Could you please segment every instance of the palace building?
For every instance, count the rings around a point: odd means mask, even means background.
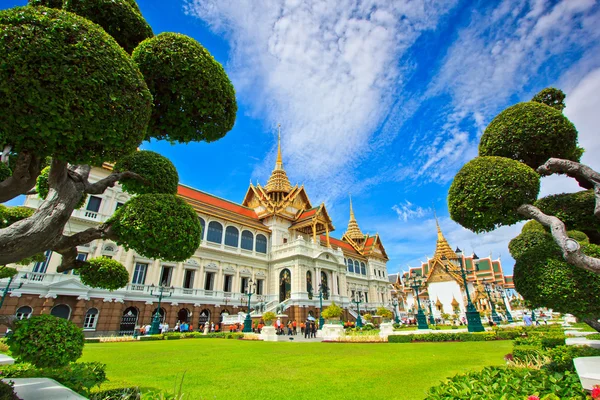
[[[303,185],[292,187],[283,166],[279,142],[275,167],[266,185],[250,185],[241,204],[232,202],[184,185],[179,185],[178,194],[196,210],[202,226],[202,238],[200,246],[192,257],[184,262],[171,262],[145,258],[110,241],[98,240],[78,247],[79,259],[84,260],[102,256],[115,258],[126,267],[130,275],[130,283],[122,289],[111,291],[88,287],[81,282],[75,271],[56,273],[61,255],[47,251],[45,261],[22,268],[12,286],[16,285],[4,302],[4,313],[13,313],[19,318],[27,318],[32,315],[50,314],[69,319],[84,329],[88,336],[120,334],[132,334],[136,325],[149,324],[158,307],[158,286],[167,287],[159,311],[161,319],[173,327],[177,321],[188,321],[195,329],[207,322],[220,323],[247,312],[247,287],[255,288],[251,301],[252,316],[257,319],[265,311],[283,312],[289,319],[304,320],[310,315],[319,317],[319,287],[323,294],[323,308],[334,302],[346,310],[345,319],[356,319],[352,300],[362,298],[361,312],[391,303],[386,263],[388,259],[379,235],[362,234],[350,204],[350,218],[347,229],[340,239],[332,237],[334,227],[324,204],[312,205]],[[65,234],[69,235],[104,222],[130,198],[117,184],[100,195],[91,195],[82,209],[75,210],[65,228]],[[92,169],[89,181],[96,181],[110,174],[110,167]],[[37,208],[43,201],[35,195],[26,197],[25,206]]]
[[[390,275],[389,280],[392,286],[392,295],[398,299],[400,313],[417,314],[417,303],[414,290],[406,284],[405,280],[409,275],[419,277],[422,283],[419,293],[419,298],[422,307],[426,314],[430,314],[430,307],[434,318],[442,318],[442,314],[455,315],[462,318],[465,314],[467,306],[467,297],[460,267],[463,266],[467,280],[467,287],[473,303],[482,316],[487,315],[491,312],[491,305],[485,289],[486,284],[495,291],[490,294],[499,314],[504,310],[511,311],[509,297],[514,294],[513,276],[504,275],[500,259],[492,260],[491,256],[480,259],[475,253],[467,257],[459,248],[453,250],[445,238],[436,219],[437,233],[437,240],[436,247],[433,257],[422,263],[420,267],[412,268],[407,272]]]

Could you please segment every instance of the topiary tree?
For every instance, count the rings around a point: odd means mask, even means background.
[[[77,246],[98,239],[110,239],[147,257],[178,261],[188,259],[198,247],[201,231],[194,209],[176,196],[178,176],[172,162],[156,153],[137,150],[144,140],[155,138],[172,142],[213,141],[223,137],[233,126],[237,109],[234,89],[221,65],[196,41],[184,35],[165,33],[155,36],[133,0],[30,0],[31,5],[0,11],[0,52],[3,56],[0,71],[0,147],[0,204],[23,194],[39,194],[43,201],[37,210],[0,206],[0,265],[17,262],[50,250],[63,255],[59,272],[80,268],[82,280],[88,285],[114,289],[127,283],[123,267],[104,259],[77,261]],[[118,182],[134,197],[100,226],[69,235],[63,230],[73,211],[90,194],[100,194]],[[91,167],[106,164],[114,166],[111,174],[97,182],[88,181]]]
[[[61,367],[80,358],[82,354],[84,343],[83,330],[70,321],[50,315],[40,315],[15,322],[16,329],[7,339],[12,355],[21,361],[28,362],[38,367]]]
[[[334,302],[332,302],[329,306],[324,309],[321,314],[323,318],[328,319],[340,318],[343,314],[343,309]]]
[[[392,311],[391,311],[385,307],[382,306],[377,308],[376,315],[377,315],[383,318],[382,319],[386,320],[390,320],[393,316],[393,315]]]
[[[531,102],[519,103],[501,112],[488,126],[480,141],[478,157],[468,163],[458,172],[449,190],[448,201],[451,218],[463,226],[477,233],[491,231],[501,226],[510,225],[522,220],[532,219],[538,222],[527,224],[527,230],[542,232],[538,223],[551,233],[559,252],[567,263],[600,275],[600,258],[585,254],[576,240],[569,238],[568,230],[582,231],[592,243],[600,243],[598,219],[600,215],[600,174],[579,162],[583,150],[577,145],[577,132],[574,126],[560,111],[563,107],[564,94],[556,89],[548,89],[538,93]],[[575,194],[552,196],[537,200],[540,176],[564,174],[577,180],[580,186],[594,191],[583,191]],[[533,241],[534,236],[520,238]]]

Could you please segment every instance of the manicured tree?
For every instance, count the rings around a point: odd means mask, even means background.
[[[522,220],[532,219],[543,226],[552,236],[564,260],[570,264],[600,275],[600,258],[586,254],[575,240],[570,239],[568,230],[583,231],[592,243],[600,243],[598,234],[600,211],[600,174],[578,162],[583,151],[577,144],[577,131],[574,126],[561,112],[564,105],[564,94],[559,90],[550,88],[539,93],[532,101],[517,104],[505,110],[492,120],[482,136],[479,147],[479,156],[469,162],[458,172],[449,190],[448,203],[451,218],[463,226],[477,233],[491,231],[501,226],[513,224]],[[595,190],[566,195],[551,196],[538,200],[540,176],[564,174],[577,180],[581,187]],[[541,231],[539,225],[528,224],[528,229]]]
[[[0,141],[0,203],[24,194],[37,194],[44,200],[36,211],[21,207],[0,207],[0,265],[16,262],[51,250],[63,255],[59,272],[80,268],[82,280],[87,285],[115,289],[127,283],[126,269],[116,261],[105,259],[77,261],[77,246],[98,239],[110,239],[147,257],[178,261],[188,259],[198,248],[201,228],[194,210],[176,195],[178,180],[176,169],[170,161],[154,152],[137,150],[144,140],[163,139],[170,142],[213,141],[223,137],[233,126],[237,109],[234,89],[222,66],[197,41],[183,35],[163,33],[155,37],[134,0],[30,0],[31,5],[0,11],[0,53],[2,60],[0,71]],[[133,197],[102,225],[69,235],[63,232],[73,210],[92,194],[101,194],[119,181]],[[114,166],[111,174],[97,182],[88,181],[91,168],[105,163]]]

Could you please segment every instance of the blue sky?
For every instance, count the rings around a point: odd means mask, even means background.
[[[478,139],[489,122],[502,109],[517,102],[529,100],[538,90],[554,84],[567,92],[567,114],[580,130],[580,142],[588,151],[583,160],[598,169],[600,165],[591,155],[600,148],[598,136],[600,97],[600,4],[593,0],[542,1],[376,0],[310,1],[138,0],[142,12],[156,32],[171,31],[190,35],[203,44],[226,69],[236,88],[239,109],[234,129],[217,143],[178,145],[156,142],[142,145],[169,157],[176,165],[183,183],[240,203],[251,180],[265,184],[275,162],[276,126],[281,122],[284,165],[292,183],[304,183],[312,203],[325,202],[337,228],[333,235],[340,238],[348,221],[348,193],[352,194],[356,217],[363,232],[379,233],[390,258],[387,269],[392,273],[416,265],[434,252],[436,235],[432,210],[436,209],[443,230],[452,245],[483,256],[501,257],[506,274],[513,271],[506,243],[520,231],[520,224],[477,236],[448,219],[446,197],[452,178],[461,166],[476,155]],[[542,194],[578,190],[574,184],[562,178],[544,178]],[[2,7],[24,4],[25,0],[4,2]]]

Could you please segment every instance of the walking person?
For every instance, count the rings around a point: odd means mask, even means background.
[[[292,323],[293,329],[293,335],[297,335],[297,323],[295,319]]]
[[[304,336],[305,338],[309,338],[310,334],[310,321],[307,319],[304,330]]]

